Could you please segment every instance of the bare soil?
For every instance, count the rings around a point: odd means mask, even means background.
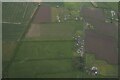
[[[37,10],[37,15],[36,13],[34,20],[33,18],[33,23],[39,23],[46,22],[50,22],[51,20],[51,8],[49,6],[45,6],[41,5],[39,8],[38,12]]]
[[[84,10],[83,8],[81,12],[85,20],[85,21],[94,26],[94,29],[95,31],[100,33],[104,35],[115,37],[117,37],[118,31],[117,33],[118,28],[117,30],[118,27],[113,23],[106,23],[105,20],[105,15],[102,9],[92,8],[94,9],[88,8],[84,8]]]
[[[109,63],[113,64],[117,64],[118,63],[118,59],[117,46],[117,41],[114,39],[110,37],[104,36],[100,34],[96,33],[92,31],[87,30],[86,32],[85,41],[85,48],[87,52],[91,52],[95,54],[97,58],[105,60]]]
[[[105,60],[109,63],[113,64],[117,64],[118,60],[117,44],[117,30],[118,30],[116,25],[113,23],[106,23],[105,20],[105,15],[103,11],[103,9],[93,8],[83,8],[81,11],[81,13],[83,16],[85,20],[85,22],[87,22],[92,25],[94,26],[94,30],[91,30],[89,29],[85,31],[85,48],[87,52],[91,52],[95,54],[97,58]]]

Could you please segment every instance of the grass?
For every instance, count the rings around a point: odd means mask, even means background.
[[[2,13],[3,14],[2,17],[2,21],[5,22],[11,22],[9,23],[5,23],[1,24],[3,25],[3,30],[2,28],[3,34],[3,40],[8,41],[12,41],[10,40],[14,41],[18,40],[20,36],[21,36],[25,29],[27,24],[31,17],[38,3],[28,3],[22,2],[24,3],[20,2],[22,3],[15,2],[11,2],[7,3],[9,2],[5,2],[1,5],[3,5],[2,10],[3,10]],[[14,23],[22,23],[20,24],[12,24]]]
[[[86,73],[82,72],[77,69],[73,67],[73,62],[72,60],[73,56],[73,52],[72,50],[73,46],[73,42],[71,41],[53,41],[36,41],[34,42],[30,41],[26,42],[24,41],[21,45],[18,51],[15,59],[9,69],[9,77],[19,77],[23,78],[26,77],[32,78],[36,77],[41,78],[48,78],[52,77],[61,78],[68,78],[91,77],[91,76]]]
[[[92,2],[65,2],[64,5],[64,7],[68,8],[79,9],[87,7],[92,7],[94,6],[90,3]]]
[[[92,66],[96,66],[100,72],[101,75],[108,77],[117,77],[118,73],[118,66],[117,65],[113,65],[109,64],[105,61],[96,59],[94,55],[95,54],[91,54],[87,53],[86,56],[86,65],[92,67]]]
[[[2,5],[3,5],[2,10],[2,15],[3,13],[2,17],[2,21],[5,22],[24,22],[24,23],[28,21],[29,20],[31,15],[32,15],[33,11],[38,3],[33,3],[29,2],[31,3],[19,2],[3,2]]]
[[[44,42],[40,41],[42,42],[37,41],[31,42],[27,41],[29,42],[23,42],[19,49],[18,54],[17,52],[18,56],[17,54],[16,59],[24,60],[25,58],[32,59],[52,59],[50,58],[54,59],[53,58],[57,59],[62,58],[72,58],[72,47],[73,43],[70,41],[65,41],[67,42],[63,41],[59,42],[61,41],[49,41],[51,42],[44,41],[46,42],[42,41]]]
[[[86,73],[75,70],[72,70],[74,71],[70,71],[61,73],[57,73],[51,74],[53,73],[49,74],[41,74],[40,76],[40,74],[35,77],[39,77],[38,78],[40,77],[45,78],[54,78],[52,77],[57,78],[81,78],[92,77],[87,74]]]
[[[22,3],[14,2],[3,2],[2,5],[2,23],[3,21],[2,26],[2,37],[3,43],[2,41],[3,50],[3,54],[2,52],[3,56],[2,54],[3,60],[2,66],[3,68],[3,77],[5,77],[7,72],[7,70],[12,59],[13,59],[14,53],[14,52],[18,46],[17,44],[19,43],[20,39],[20,38],[23,34],[24,30],[25,32],[26,25],[27,27],[29,20],[30,22],[31,17],[33,14],[38,3],[27,3],[23,2],[25,3],[20,2]],[[8,22],[9,23],[4,23],[4,22]],[[24,18],[23,16],[24,14]],[[17,24],[18,23],[20,24]]]
[[[14,64],[10,67],[9,72],[9,77],[33,77],[37,75],[49,74],[56,73],[62,73],[73,70],[72,63],[72,47],[73,43],[71,41],[69,42],[70,41],[65,42],[61,42],[57,41],[59,42],[23,42],[22,45],[21,45],[14,62],[12,63]]]
[[[79,9],[80,7],[80,2],[65,2],[64,5],[65,8],[70,10],[70,11],[74,9]]]
[[[102,8],[105,9],[118,11],[118,2],[97,2],[98,8]]]
[[[34,61],[19,63],[13,63],[13,65],[12,65],[10,70],[9,68],[9,77],[13,77],[11,76],[15,77],[19,77],[18,76],[22,77],[26,76],[24,77],[33,77],[37,75],[49,74],[56,73],[67,72],[72,70],[71,61],[72,60],[43,60],[41,61]]]
[[[22,25],[18,24],[5,24],[7,23],[1,25],[4,27],[2,28],[3,34],[2,32],[3,36],[3,41],[17,41],[20,37],[24,31],[25,29],[26,28]]]
[[[40,4],[52,7],[57,7],[58,4],[59,6],[60,7],[64,7],[64,2],[44,2]]]

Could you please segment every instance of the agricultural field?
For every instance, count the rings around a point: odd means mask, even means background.
[[[86,31],[86,37],[85,38],[86,42],[85,40],[86,46],[85,44],[86,50],[87,51],[89,52],[90,51],[94,53],[95,53],[95,54],[98,58],[102,58],[102,59],[107,61],[109,63],[113,64],[117,64],[118,63],[118,59],[117,46],[117,41],[114,39],[113,39],[110,37],[103,36],[103,35],[88,31]],[[93,41],[94,39],[94,43]],[[102,50],[102,54],[101,52]]]
[[[3,5],[2,8],[2,15],[3,13],[2,18],[2,41],[3,39],[2,46],[3,49],[2,50],[3,64],[2,62],[3,68],[3,75],[5,74],[6,76],[6,71],[8,68],[9,64],[10,64],[12,59],[13,59],[14,54],[22,37],[24,33],[26,28],[27,28],[28,23],[33,15],[34,11],[35,11],[38,3],[21,3],[13,2],[7,3],[9,2],[5,2],[1,4]]]
[[[83,11],[80,13],[84,16],[82,17],[85,17],[85,21],[91,25],[93,26],[95,32],[96,31],[98,33],[102,34],[103,35],[110,36],[116,38],[117,38],[118,31],[117,33],[118,29],[117,31],[118,27],[113,23],[107,23],[105,22],[106,18],[105,15],[106,17],[106,15],[102,9],[92,8],[84,8],[80,11]],[[91,13],[88,13],[89,12]],[[99,17],[96,17],[97,16]]]
[[[2,36],[3,44],[4,49],[3,47],[3,49],[5,52],[6,55],[6,50],[5,50],[6,48],[8,52],[7,53],[9,52],[8,48],[9,50],[10,48],[10,54],[11,54],[15,51],[11,51],[11,50],[15,48],[13,47],[14,48],[10,47],[16,45],[19,40],[20,42],[20,39],[22,36],[27,26],[27,22],[22,23],[22,21],[23,21],[21,17],[23,16],[23,12],[24,14],[23,7],[24,9],[27,4],[29,8],[30,7],[32,6],[33,7],[29,10],[26,9],[28,13],[25,13],[25,15],[27,14],[26,18],[25,16],[24,19],[25,21],[29,21],[27,20],[30,19],[30,15],[32,16],[33,12],[31,11],[34,11],[35,5],[36,4],[32,4],[32,5],[28,3],[3,3],[3,12],[2,10],[3,15],[2,18],[3,16],[2,24],[3,28],[2,29],[2,34],[3,38]],[[7,14],[9,13],[5,11],[10,11],[8,10],[12,11],[8,14],[10,15]],[[19,8],[19,12],[18,10]],[[28,15],[29,17],[27,17]],[[18,7],[15,7],[16,6]],[[10,19],[7,19],[8,18]],[[4,55],[4,52],[3,53]]]
[[[56,58],[54,59],[67,58],[72,58],[72,47],[73,43],[70,41],[65,41],[67,42],[63,41],[54,41],[56,42],[52,41],[33,41],[33,42],[26,41],[22,43],[17,54],[18,54],[16,57],[16,59],[24,60],[25,58],[36,59],[52,59]]]
[[[31,24],[30,29],[29,29],[27,34],[26,35],[24,40],[27,41],[33,40],[31,41],[36,40],[43,41],[46,40],[44,41],[55,40],[53,41],[58,40],[73,40],[74,32],[75,34],[76,29],[80,29],[81,28],[82,30],[83,25],[82,27],[83,24],[82,23],[80,24],[77,22],[73,22],[69,23],[54,23],[40,24]],[[81,26],[80,28],[78,27]],[[74,27],[73,25],[74,23]]]
[[[19,40],[25,29],[25,26],[20,24],[8,24],[4,23],[2,24],[3,28],[2,27],[3,34],[2,32],[3,37],[3,41],[15,41]]]
[[[5,13],[2,15],[2,19],[3,23],[24,23],[28,22],[28,19],[29,21],[32,15],[34,9],[35,11],[36,5],[39,3],[27,3],[23,2],[23,3],[16,2],[12,2],[8,3],[9,2],[3,2],[5,3],[1,3],[3,4],[2,9],[2,13]]]
[[[34,19],[33,18],[33,23],[37,23],[50,22],[51,20],[51,10],[49,6],[44,6],[42,5],[37,11],[37,12]]]
[[[3,44],[2,42],[3,50],[3,77],[8,78],[96,78],[117,77],[118,75],[118,68],[116,60],[117,60],[116,56],[117,56],[116,35],[117,27],[113,24],[109,23],[105,23],[107,13],[104,12],[103,8],[99,7],[104,3],[95,3],[99,6],[97,8],[90,2],[77,3],[75,2],[69,3],[71,2],[56,2],[58,3],[53,2],[49,3],[49,2],[36,3],[28,2],[30,3],[25,2],[21,3],[15,2],[17,3],[3,3],[3,12],[2,10],[3,16],[3,23],[2,21],[3,27],[2,29],[3,33]],[[93,75],[90,71],[91,67],[93,67],[94,66],[98,68],[98,75]],[[116,10],[116,7],[111,6],[112,2],[111,4],[107,4],[109,5],[111,9]],[[79,52],[78,50],[82,49],[84,50]],[[86,26],[90,24],[92,27]],[[83,52],[83,56],[79,55]],[[77,48],[81,48],[79,49],[77,50]],[[108,16],[111,17],[111,15]],[[8,13],[9,10],[9,15]],[[100,17],[95,17],[98,16]]]
[[[116,2],[107,2],[109,3],[105,2],[97,2],[98,8],[102,8],[105,9],[118,11],[118,3]]]
[[[14,66],[11,66],[11,68],[10,74],[15,75],[15,74],[18,76],[20,75],[18,73],[22,74],[25,76],[25,75],[29,75],[30,78],[30,75],[26,73],[24,73],[24,70],[21,73],[19,72],[13,74],[11,71],[15,71],[13,69],[15,69],[19,68],[20,71],[22,71],[23,68],[21,68],[22,66],[20,66],[18,65],[22,64],[20,65],[25,64],[27,65],[25,66],[23,66],[26,71],[27,70],[29,65],[28,66],[27,64],[31,64],[31,68],[27,71],[30,71],[34,69],[34,68],[38,68],[37,69],[33,71],[37,72],[32,76],[36,76],[35,74],[39,75],[43,73],[44,74],[56,73],[63,72],[69,70],[67,71],[71,71],[72,67],[71,64],[72,66],[72,45],[73,45],[70,40],[69,42],[65,41],[67,42],[57,41],[50,42],[52,41],[48,42],[45,41],[41,42],[38,41],[30,42],[29,41],[27,42],[22,43],[17,54],[14,62],[13,63]],[[31,73],[33,72],[30,72],[31,76],[32,75]],[[19,66],[20,67],[17,67],[15,66]],[[15,64],[17,65],[14,65]]]

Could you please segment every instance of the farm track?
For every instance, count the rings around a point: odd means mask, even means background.
[[[65,42],[71,41],[69,42],[73,41],[72,42],[75,40],[24,40],[21,42],[54,42],[52,41],[57,42],[64,42],[67,41]]]
[[[62,73],[75,72],[77,72],[73,69],[69,70],[59,71],[59,70],[55,72],[50,73],[52,72],[46,73],[38,73],[39,75],[43,74],[41,75],[51,74]]]
[[[31,22],[32,22],[34,17],[38,10],[40,6],[38,6],[35,8],[35,12],[34,10],[33,15],[30,20],[29,23],[28,23],[26,28],[24,32],[21,37],[20,37],[18,42],[17,45],[16,50],[15,48],[14,54],[12,58],[9,62],[9,63],[5,69],[3,70],[4,74],[3,72],[3,78],[8,78],[8,75],[9,69],[15,59],[16,55],[17,55],[17,51],[18,51],[20,46],[22,43],[21,39],[22,41],[22,37],[23,39],[28,30],[31,24]]]
[[[13,24],[21,24],[21,22],[3,22],[1,23]]]
[[[36,61],[49,60],[72,60],[73,58],[64,57],[62,58],[58,57],[60,58],[47,58],[35,59],[29,59],[23,60],[17,59],[16,58],[14,62],[19,62],[24,61],[25,62],[32,61]]]

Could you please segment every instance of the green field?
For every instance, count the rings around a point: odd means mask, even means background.
[[[42,35],[38,37],[34,37],[26,39],[26,36],[25,38],[22,42],[16,56],[14,62],[13,60],[13,65],[10,67],[9,72],[9,77],[45,77],[81,77],[83,76],[78,74],[83,74],[85,77],[85,73],[82,73],[77,70],[76,69],[72,67],[73,49],[73,44],[74,42],[72,40],[73,35],[75,32],[75,30],[81,29],[82,31],[83,25],[84,24],[78,24],[78,22],[73,22],[69,24],[67,23],[61,23],[61,26],[59,23],[47,24],[41,24],[33,26],[35,28],[38,26],[43,28],[41,30],[40,28],[36,34],[39,34],[40,31]],[[40,39],[41,40],[36,40],[36,38]],[[75,24],[74,26],[72,25]],[[28,32],[27,35],[29,32],[28,30]],[[29,68],[27,67],[30,66]],[[17,70],[12,70],[15,69]],[[35,69],[34,71],[32,70]],[[22,66],[23,65],[25,66]]]
[[[105,9],[118,11],[118,2],[97,2],[98,8],[100,8]]]
[[[18,42],[19,44],[20,39],[23,35],[28,24],[28,23],[33,15],[33,14],[36,9],[38,3],[27,3],[11,2],[3,2],[2,5],[2,40],[3,40],[2,44],[3,48],[2,55],[3,64],[2,62],[3,70],[3,76],[5,76],[8,70],[10,63],[11,65],[11,60],[12,60],[14,55],[15,55],[16,48],[18,47]]]
[[[18,24],[2,24],[3,28],[2,27],[3,35],[3,41],[17,41],[23,33],[25,29],[25,26]]]
[[[44,42],[38,41],[34,42],[28,41],[22,43],[18,51],[14,61],[9,69],[9,77],[32,77],[32,78],[36,77],[40,78],[44,77],[48,78],[53,77],[63,77],[69,78],[69,77],[73,78],[80,77],[90,77],[89,75],[85,73],[80,71],[77,69],[73,67],[73,52],[72,50],[73,46],[73,42],[69,41],[59,41],[53,42],[50,41],[46,42],[42,41]]]
[[[44,5],[52,7],[57,7],[58,4],[60,8],[61,7],[64,7],[64,2],[45,2],[41,4]]]
[[[20,63],[14,62],[12,66],[10,67],[9,72],[9,77],[19,77],[23,78],[22,77],[34,78],[38,77],[36,78],[48,78],[52,77],[65,78],[63,77],[68,78],[76,78],[83,77],[81,78],[86,77],[88,77],[88,75],[75,69],[70,65],[72,65],[71,60],[67,60],[61,59],[63,60],[48,60],[36,61],[32,61]]]
[[[87,7],[92,7],[94,6],[90,3],[92,2],[81,2],[83,3],[79,2],[65,2],[64,5],[64,7],[69,8],[76,9],[80,9],[84,7],[84,8]]]
[[[21,46],[19,51],[18,52],[15,60],[12,64],[12,65],[9,70],[9,77],[30,77],[35,78],[33,77],[43,78],[47,78],[54,77],[58,78],[61,77],[65,78],[69,77],[73,78],[86,77],[94,77],[89,75],[85,73],[80,71],[77,69],[73,67],[72,56],[72,52],[71,48],[72,46],[71,42],[40,42],[24,42]],[[44,46],[42,45],[43,43],[44,45]],[[31,51],[29,50],[32,49]],[[55,51],[52,50],[54,49]],[[21,49],[22,47],[22,51]]]
[[[37,3],[23,3],[11,2],[9,3],[5,2],[1,5],[3,5],[2,10],[3,10],[2,13],[3,14],[2,17],[2,34],[3,38],[2,36],[3,44],[2,43],[3,47],[3,54],[4,60],[10,60],[12,58],[14,51],[16,47],[15,47],[20,40],[20,39],[25,31],[26,28],[28,24],[28,20],[29,22],[31,17],[32,16],[34,11],[35,11],[36,4],[39,4]],[[24,13],[25,10],[25,6],[27,5],[26,12]],[[24,14],[24,19],[22,16],[23,16],[23,15]]]
[[[2,21],[5,22],[14,22],[19,23],[24,22],[22,23],[28,22],[29,18],[30,19],[34,9],[35,9],[38,3],[28,3],[22,2],[24,3],[14,2],[8,2],[10,3],[6,2],[3,2],[2,5],[3,5],[2,8],[2,13],[3,13],[2,17]]]
[[[16,59],[24,60],[25,58],[36,59],[49,59],[53,58],[57,59],[62,58],[72,58],[72,51],[73,43],[70,41],[65,41],[67,42],[63,41],[52,41],[54,42],[50,41],[40,41],[42,42],[38,41],[32,41],[34,42],[30,41],[32,42],[29,41],[25,41],[27,42],[23,42],[21,45],[17,54],[18,54],[16,57]]]

